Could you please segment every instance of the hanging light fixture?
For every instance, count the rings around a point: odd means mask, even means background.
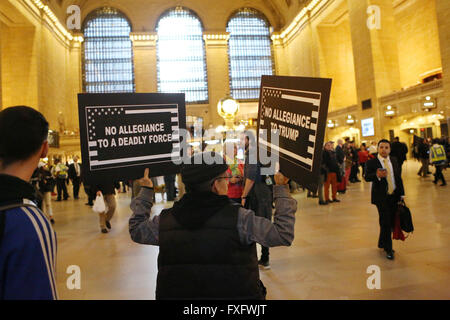
[[[352,115],[348,115],[346,121],[347,124],[352,125],[356,122],[354,121],[356,121],[354,116]]]

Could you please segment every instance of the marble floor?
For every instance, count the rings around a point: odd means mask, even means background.
[[[271,270],[260,270],[261,278],[268,290],[268,299],[335,299],[339,300],[354,299],[450,299],[450,186],[443,187],[432,184],[432,176],[425,178],[417,177],[418,163],[411,160],[404,164],[404,180],[406,191],[406,202],[411,210],[416,231],[404,242],[395,240],[394,245],[396,252],[395,261],[387,260],[383,252],[377,248],[379,227],[376,207],[370,204],[370,184],[365,182],[351,184],[346,194],[338,196],[342,202],[319,207],[316,199],[306,198],[306,191],[292,195],[298,200],[298,210],[296,214],[295,239],[291,247],[279,247],[270,249]],[[81,199],[53,203],[58,241],[57,280],[60,299],[155,299],[158,247],[135,244],[130,239],[128,231],[128,219],[131,213],[129,206],[131,193],[118,193],[118,209],[112,221],[112,231],[107,234],[100,233],[97,216],[86,204],[86,195],[81,191]],[[381,289],[371,289],[367,288],[367,281],[371,274],[367,273],[367,268],[372,265],[379,266],[381,273]],[[81,273],[81,288],[69,290],[67,284],[71,280],[67,270],[72,265],[79,266]],[[155,213],[172,204],[164,202],[159,194],[154,209]],[[450,169],[443,173],[450,181]]]

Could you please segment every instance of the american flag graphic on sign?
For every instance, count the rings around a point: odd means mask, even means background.
[[[266,137],[261,134],[265,131],[260,131],[259,142],[259,146],[269,151],[276,151],[282,159],[292,162],[312,172],[316,143],[317,127],[321,101],[321,93],[317,92],[287,89],[267,86],[263,86],[262,90],[259,120],[259,129],[265,129],[268,133]],[[276,129],[279,134],[279,143],[275,144],[271,143],[270,131]]]

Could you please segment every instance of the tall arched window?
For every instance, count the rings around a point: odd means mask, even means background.
[[[255,10],[250,8],[243,8],[236,12],[229,20],[227,26],[227,30],[230,34],[229,45],[229,64],[230,86],[231,95],[235,99],[258,99],[261,77],[261,75],[273,75],[273,65],[270,32],[270,26],[267,20],[262,14]]]
[[[208,88],[206,68],[206,59],[202,24],[198,17],[191,11],[182,7],[178,7],[168,11],[160,17],[156,29],[158,37],[157,44],[157,58],[158,92],[184,92],[186,101],[190,103],[208,103]]]
[[[84,23],[83,30],[84,35],[83,66],[83,83],[84,91],[88,93],[103,93],[134,92],[134,75],[132,45],[130,37],[131,25],[125,16],[117,10],[112,8],[101,8],[89,14]]]

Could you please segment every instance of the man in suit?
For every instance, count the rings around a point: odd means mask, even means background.
[[[395,157],[397,160],[399,165],[400,171],[400,175],[402,170],[402,166],[407,157],[408,149],[407,145],[406,144],[399,141],[399,137],[395,137],[391,145],[391,151],[390,155]]]
[[[79,163],[78,162],[78,157],[74,155],[73,159],[73,163],[69,165],[68,175],[73,185],[73,193],[74,199],[79,199],[79,192],[81,181],[81,167]]]
[[[366,162],[366,168],[365,181],[372,182],[371,199],[371,203],[377,206],[379,217],[380,231],[378,247],[385,250],[388,259],[394,259],[394,252],[392,245],[391,231],[393,228],[393,223],[398,201],[404,198],[404,189],[399,166],[396,158],[389,156],[391,150],[391,146],[388,140],[383,139],[378,142],[378,153],[377,157]]]

